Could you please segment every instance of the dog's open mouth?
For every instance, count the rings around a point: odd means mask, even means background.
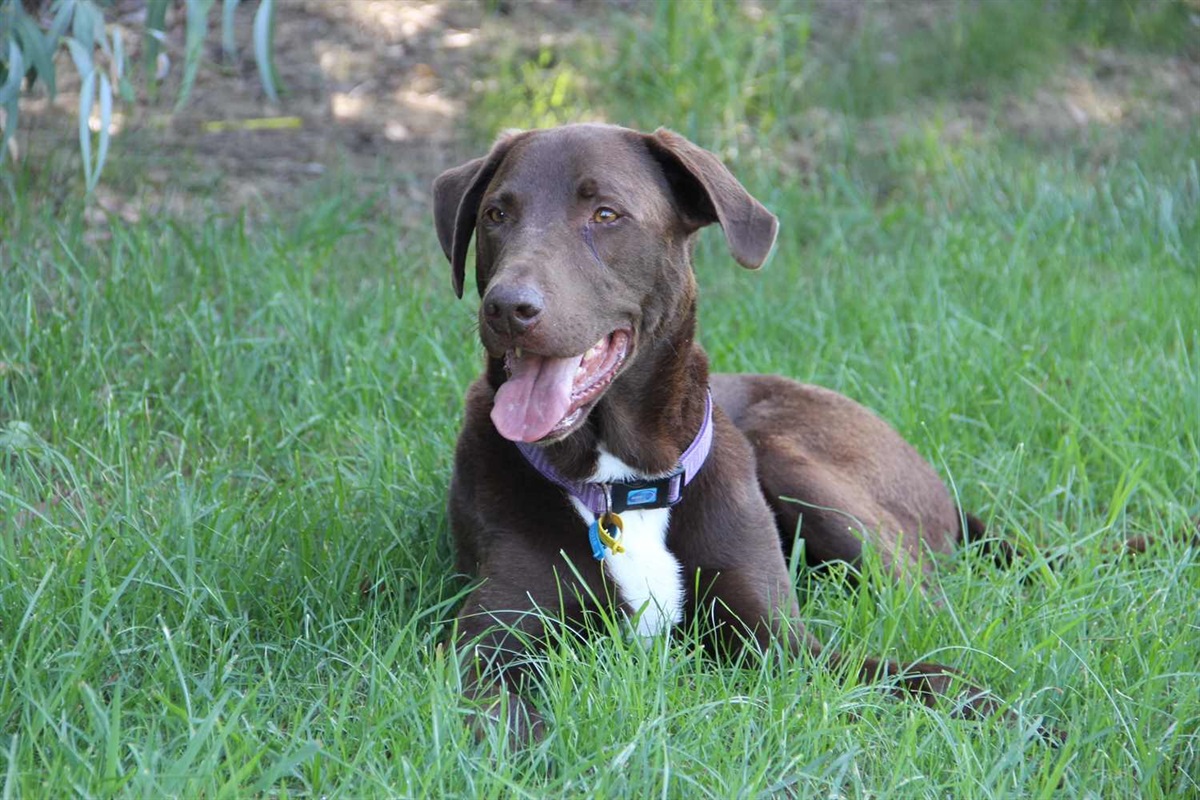
[[[580,423],[613,380],[628,355],[630,332],[622,329],[607,335],[581,355],[559,358],[537,355],[517,348],[506,352],[505,365],[509,378],[497,389],[491,418],[499,433],[509,440],[531,442],[561,435]]]

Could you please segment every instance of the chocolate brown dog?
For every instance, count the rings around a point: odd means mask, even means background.
[[[543,722],[520,690],[529,652],[543,642],[548,616],[579,627],[596,604],[621,609],[638,634],[651,636],[697,619],[713,630],[718,650],[781,639],[793,651],[822,649],[803,625],[783,554],[799,531],[809,563],[857,560],[867,545],[899,576],[964,538],[963,518],[934,470],[891,427],[858,404],[831,391],[765,375],[709,375],[707,355],[696,341],[697,290],[691,264],[692,238],[699,228],[718,222],[734,259],[745,268],[759,268],[773,247],[778,222],[713,155],[667,129],[648,134],[602,124],[505,134],[485,156],[443,173],[434,184],[436,228],[461,298],[469,241],[476,238],[476,281],[480,295],[479,333],[487,353],[486,370],[469,391],[450,489],[449,513],[460,570],[481,578],[458,617],[459,636],[475,648],[470,693],[489,702],[507,694],[508,724],[520,739],[539,736]],[[931,704],[950,691],[960,695],[959,711],[974,716],[994,713],[996,702],[940,664],[868,661],[859,668],[866,679],[889,676],[889,687]]]

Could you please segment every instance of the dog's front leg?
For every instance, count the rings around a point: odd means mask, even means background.
[[[800,617],[794,589],[781,566],[777,569],[771,564],[716,570],[700,570],[698,580],[703,605],[707,607],[707,615],[714,624],[715,645],[726,657],[749,645],[756,646],[760,652],[765,652],[776,643],[782,643],[789,653],[797,654],[805,650],[817,656],[821,651],[821,644],[806,631]]]
[[[540,612],[533,608],[522,611],[489,607],[488,596],[497,593],[485,584],[471,595],[458,616],[457,635],[464,661],[464,693],[477,707],[471,713],[471,724],[477,739],[483,738],[491,724],[504,723],[516,747],[540,740],[544,732],[543,718],[522,693],[531,679],[532,658],[544,649],[545,626]]]
[[[477,705],[470,718],[476,738],[482,740],[493,723],[503,723],[511,738],[511,744],[518,747],[540,740],[545,731],[545,723],[539,713],[524,695],[533,679],[534,657],[545,649],[546,626],[544,613],[514,587],[507,587],[502,583],[485,583],[471,594],[458,615],[457,626],[458,648],[463,659],[463,693]]]
[[[563,562],[513,540],[493,552],[489,563],[480,570],[482,581],[467,599],[457,618],[457,645],[464,662],[464,693],[478,704],[471,722],[477,737],[481,739],[491,725],[498,722],[506,725],[513,747],[520,747],[541,739],[546,728],[542,717],[527,697],[540,676],[538,659],[547,647],[547,637],[559,626],[582,627],[586,600],[602,587],[582,584],[591,580],[586,570],[574,570]]]

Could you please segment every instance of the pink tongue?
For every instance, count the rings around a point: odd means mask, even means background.
[[[512,374],[498,389],[495,398],[491,418],[499,433],[508,440],[532,442],[542,439],[568,414],[576,369],[582,361],[581,356],[553,358],[527,354],[519,358],[509,357],[509,368]]]

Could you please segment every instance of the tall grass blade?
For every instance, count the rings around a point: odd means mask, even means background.
[[[2,800],[12,800],[17,797],[16,783],[19,763],[17,756],[19,740],[19,733],[13,733],[9,739],[9,746],[7,754],[7,767],[2,796]]]
[[[321,746],[316,742],[311,742],[304,743],[300,748],[274,763],[260,779],[254,789],[253,794],[267,794],[273,785],[283,777],[293,772],[296,768],[317,756],[321,753]]]
[[[107,735],[105,744],[104,771],[104,779],[111,784],[115,784],[121,779],[121,765],[120,750],[122,742],[122,684],[118,683],[113,687],[110,705]]]

